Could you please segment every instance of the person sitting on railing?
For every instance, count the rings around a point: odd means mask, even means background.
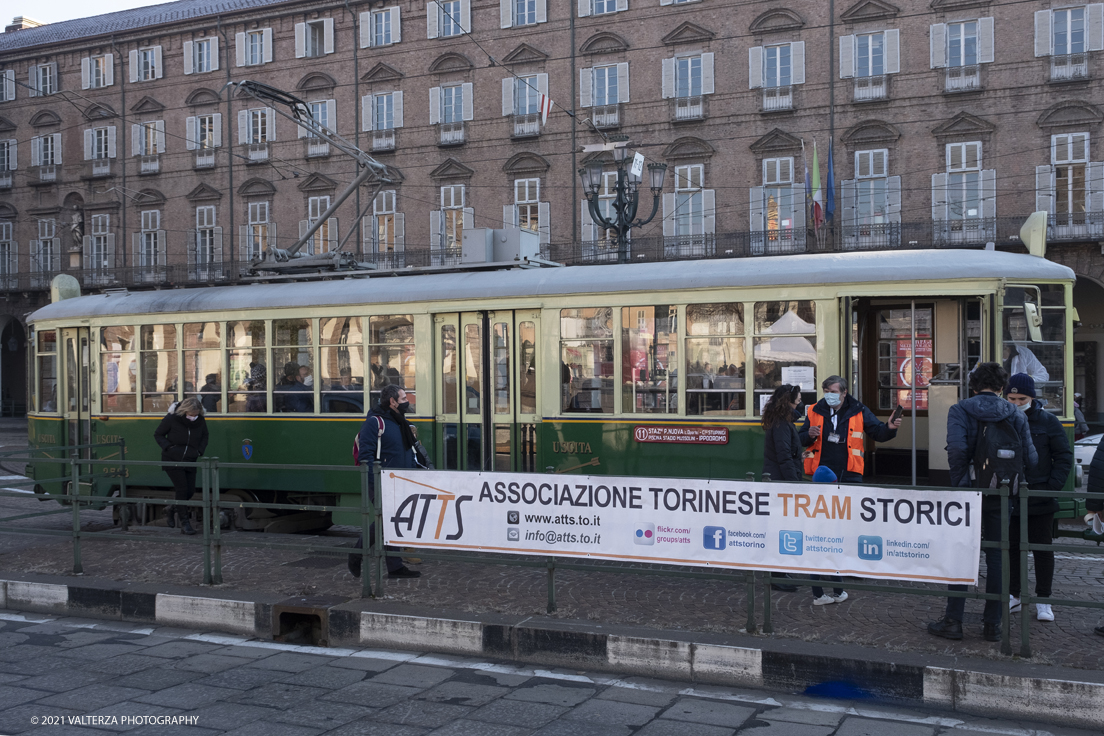
[[[154,439],[162,449],[161,462],[194,462],[202,456],[208,444],[208,430],[205,423],[203,406],[198,398],[190,396],[176,405],[175,410],[164,417],[154,433]],[[196,491],[196,467],[164,466],[164,470],[172,482],[176,501],[189,501]],[[171,506],[166,506],[166,525],[175,528],[178,515],[182,533],[193,536],[196,532],[190,521],[190,508]]]
[[[1060,491],[1064,488],[1073,465],[1073,453],[1061,421],[1052,413],[1045,410],[1036,400],[1035,382],[1028,374],[1021,373],[1011,376],[1005,398],[1027,417],[1033,443],[1038,455],[1038,464],[1024,474],[1029,490]],[[1052,497],[1029,497],[1028,502],[1028,543],[1051,545],[1054,516],[1059,508],[1057,499]],[[1012,517],[1009,531],[1010,549],[1010,614],[1021,611],[1020,592],[1020,504],[1018,500],[1010,503]],[[1054,573],[1054,552],[1047,550],[1033,550],[1036,580],[1036,598],[1050,598]],[[1036,603],[1038,621],[1054,621],[1051,604]]]

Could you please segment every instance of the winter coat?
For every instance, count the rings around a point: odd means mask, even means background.
[[[1059,491],[1064,488],[1073,465],[1073,453],[1061,421],[1056,416],[1042,408],[1037,401],[1033,401],[1031,406],[1026,412],[1033,443],[1038,456],[1038,464],[1033,468],[1026,471],[1025,476],[1030,489]],[[1058,501],[1054,498],[1031,497],[1029,501],[1029,515],[1034,516],[1058,512]],[[1019,504],[1013,504],[1013,513],[1018,512]]]
[[[763,474],[770,474],[773,481],[801,481],[804,477],[801,463],[802,449],[800,437],[796,428],[792,422],[787,421],[778,423],[766,430],[764,453]]]
[[[1089,495],[1085,502],[1088,510],[1098,512],[1104,509],[1104,438],[1098,446],[1088,470],[1089,479],[1086,491]]]
[[[1021,448],[1026,473],[1038,465],[1038,456],[1032,440],[1026,416],[1017,410],[1013,404],[991,392],[982,392],[951,407],[948,414],[946,448],[950,470],[951,484],[956,487],[974,487],[970,475],[970,469],[973,463],[978,437],[979,423],[984,422],[995,422],[1010,418],[1013,427],[1021,439]]]
[[[161,460],[167,462],[194,462],[205,453],[209,437],[205,419],[202,415],[190,422],[185,416],[171,412],[163,418],[154,433],[154,439],[162,449]]]
[[[369,484],[374,483],[374,465],[376,461],[377,442],[381,443],[380,454],[381,469],[411,469],[417,467],[414,448],[405,446],[402,429],[390,415],[390,411],[373,410],[369,411],[359,433],[358,442],[358,456],[359,464],[369,466]],[[384,422],[384,432],[381,438],[378,432],[378,423],[376,417],[382,417]]]
[[[837,409],[836,430],[842,437],[846,435],[849,420],[853,416],[861,412],[863,419],[863,428],[867,436],[877,442],[886,442],[896,437],[897,431],[884,422],[879,421],[869,409],[848,393]],[[840,477],[847,466],[847,442],[834,443],[826,441],[827,434],[832,431],[832,410],[823,398],[810,409],[824,417],[820,464],[833,470]],[[799,435],[801,446],[806,447],[812,445],[815,440],[809,436],[810,422],[806,415]]]

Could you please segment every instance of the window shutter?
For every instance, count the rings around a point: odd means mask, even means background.
[[[89,129],[83,130],[83,146],[84,160],[91,160],[93,156],[93,130]]]
[[[791,200],[793,208],[793,219],[792,228],[794,235],[794,241],[803,243],[806,229],[805,220],[806,211],[805,200],[805,193],[804,182],[799,183],[795,183],[791,185]]]
[[[310,226],[310,220],[299,220],[299,239],[302,240]],[[301,250],[305,250],[309,254],[313,255],[315,252],[314,244],[317,238],[313,237],[302,246]]]
[[[392,43],[395,44],[401,42],[401,12],[400,7],[396,6],[391,8],[390,7]]]
[[[580,68],[580,107],[584,108],[588,108],[592,106],[592,102],[593,68]]]
[[[946,29],[946,24],[932,24],[929,31],[930,45],[930,68],[934,69],[939,68],[947,67]]]
[[[516,205],[508,204],[503,206],[503,228],[511,228],[518,227],[518,211]]]
[[[857,224],[856,219],[856,180],[841,180],[840,190],[843,232],[845,244],[853,244],[855,233],[854,229]]]
[[[249,110],[242,110],[238,112],[238,144],[246,144],[250,142],[249,119]]]
[[[792,76],[792,83],[795,85],[805,83],[805,41],[791,42]]]
[[[749,47],[749,89],[761,88],[763,85],[763,78],[764,74],[763,65],[763,47]]]
[[[213,236],[212,259],[214,263],[223,263],[223,228],[219,227],[213,227]]]
[[[676,216],[676,197],[674,193],[664,193],[662,196],[662,225],[664,237],[670,237],[676,234],[675,220]]]
[[[991,17],[984,17],[979,19],[978,24],[978,59],[979,63],[992,63],[994,59],[994,19]]]
[[[216,113],[212,115],[213,121],[212,142],[214,147],[221,147],[222,143],[222,136],[221,132],[222,124],[222,113]]]
[[[107,130],[108,154],[108,158],[112,159],[116,158],[116,126],[109,126]],[[12,155],[14,158],[14,147],[12,150]]]
[[[108,233],[106,237],[105,265],[107,269],[115,269],[116,252],[116,238],[115,233]]]
[[[337,124],[336,105],[336,99],[330,99],[326,101],[327,119],[327,123],[326,127],[330,130],[336,132],[338,128]]]
[[[441,107],[441,87],[435,87],[430,89],[429,95],[430,97],[430,119],[429,121],[431,125],[439,124],[441,115],[440,109]]]
[[[306,23],[296,23],[294,28],[295,38],[295,58],[303,58],[306,53]]]
[[[394,220],[395,234],[395,242],[394,247],[396,252],[403,252],[405,249],[405,217],[403,213],[395,213],[393,216]]]
[[[366,216],[361,220],[362,234],[362,249],[364,253],[378,253],[378,217],[374,216]]]
[[[502,78],[502,116],[508,116],[514,114],[514,93],[515,77]]]
[[[537,85],[538,93],[542,95],[548,96],[548,73],[539,73],[537,76]]]
[[[373,96],[369,94],[362,97],[361,119],[362,123],[362,131],[369,132],[373,130],[374,121],[373,110]]]
[[[630,102],[629,69],[629,62],[621,62],[617,64],[618,84],[618,102],[625,103]]]
[[[550,241],[550,202],[540,202],[538,206],[538,212],[539,222],[538,226],[539,240],[540,244],[548,244]]]
[[[594,222],[590,214],[588,200],[585,199],[581,201],[581,215],[580,220],[582,228],[581,233],[581,241],[593,241],[597,240],[597,226]]]
[[[105,86],[112,86],[114,82],[114,71],[113,64],[114,54],[104,54],[105,62],[105,73],[104,77],[105,81]]]
[[[219,71],[219,38],[215,36],[210,37],[211,59],[211,71]]]
[[[403,127],[403,119],[404,115],[403,110],[403,94],[401,91],[392,92],[393,100],[393,113],[394,127],[399,128]]]
[[[543,23],[547,22],[547,0],[536,0],[536,4],[535,8],[536,12],[536,23]]]
[[[473,118],[473,83],[464,83],[462,86],[463,90],[462,111],[462,119],[465,121],[471,121]]]
[[[855,36],[853,35],[839,37],[840,78],[845,79],[854,77],[855,71],[855,62],[854,58],[855,48]]]
[[[15,71],[13,69],[5,70],[3,81],[5,88],[5,94],[4,99],[8,101],[12,101],[16,99]]]
[[[165,145],[166,143],[165,136],[165,122],[162,120],[155,122],[155,136],[157,147],[157,154],[164,154],[166,149]]]
[[[139,124],[132,124],[132,156],[138,156],[143,155],[143,126]]]
[[[1040,165],[1035,168],[1035,187],[1036,191],[1035,210],[1053,213],[1054,209],[1054,178],[1053,165]]]
[[[763,204],[764,198],[764,192],[763,187],[750,187],[750,197],[749,208],[750,218],[749,229],[752,231],[760,231],[764,230]]]
[[[1051,9],[1041,10],[1035,12],[1035,37],[1034,41],[1035,55],[1037,57],[1049,56],[1052,52],[1052,44],[1053,40],[1051,31],[1052,17]]]
[[[439,21],[439,10],[438,3],[431,0],[427,3],[427,12],[426,16],[427,24],[427,39],[434,39],[438,37],[439,33],[438,27]]]
[[[462,33],[470,33],[471,28],[470,13],[470,0],[461,0],[460,13],[460,24]]]
[[[32,159],[31,164],[33,166],[40,166],[41,164],[42,153],[41,138],[39,137],[34,137],[30,140],[32,145],[31,154]]]
[[[194,43],[191,41],[186,41],[181,45],[183,46],[184,64],[184,75],[191,75],[194,70]]]
[[[892,176],[886,178],[886,194],[887,218],[888,222],[897,224],[901,223],[902,205],[902,199],[901,176]]]
[[[660,0],[660,5],[663,6],[668,6],[673,4],[673,0]]]
[[[243,262],[247,262],[251,259],[250,252],[249,225],[239,225],[239,260]]]
[[[28,94],[29,97],[35,97],[40,96],[41,92],[38,88],[38,82],[37,65],[33,65],[29,67],[28,76],[29,87]]]
[[[1097,51],[1104,50],[1104,3],[1093,3],[1086,6],[1086,14],[1087,18],[1086,29],[1086,46],[1089,51]]]
[[[138,50],[131,50],[129,53],[129,81],[133,83],[137,82],[139,69],[138,60]]]
[[[92,236],[88,235],[84,235],[82,239],[83,260],[84,268],[88,270],[99,264],[94,264],[91,258],[91,250]]]
[[[329,54],[334,53],[334,20],[331,16],[323,19],[324,39],[324,53]]]
[[[714,94],[714,53],[708,52],[701,55],[701,66],[702,74],[701,87],[703,95]]]
[[[163,76],[163,58],[162,47],[159,45],[154,47],[154,58],[155,70],[154,79],[161,79]]]
[[[187,260],[189,266],[194,266],[198,259],[197,230],[189,229],[187,232],[187,238],[188,242],[187,247]]]
[[[628,0],[616,0],[616,10],[620,12],[621,11],[628,11]]]
[[[948,174],[941,172],[932,175],[932,219],[935,221],[945,221],[949,219],[948,213],[947,188]]]
[[[371,12],[361,12],[358,17],[359,27],[359,42],[360,48],[369,48],[372,44]]]
[[[198,132],[197,117],[193,116],[186,117],[186,150],[194,150],[197,148],[198,138]]]
[[[53,142],[53,149],[54,159],[53,163],[59,165],[63,164],[63,152],[61,138],[61,134],[59,133],[52,134]]]
[[[885,31],[884,37],[885,45],[886,73],[893,74],[900,72],[900,32],[897,28]]]
[[[329,237],[324,244],[327,253],[335,250],[339,239],[339,218],[335,217],[329,217],[327,221]]]
[[[244,32],[235,33],[235,46],[236,66],[241,67],[246,66],[247,59],[246,36]]]
[[[297,131],[297,138],[304,138],[310,136],[310,131],[305,127],[301,125],[296,125]]]
[[[716,215],[715,190],[709,189],[702,190],[703,200],[703,232],[707,235],[713,235],[716,231]]]
[[[463,229],[470,229],[474,227],[474,209],[470,207],[465,207],[463,210]]]
[[[996,174],[995,170],[983,170],[981,173],[981,194],[982,198],[981,209],[982,218],[991,219],[996,217],[996,189],[995,184],[996,178]]]
[[[510,28],[513,24],[512,10],[513,0],[499,0],[500,20],[500,28]]]
[[[673,98],[675,94],[675,58],[666,58],[662,60],[662,87],[661,94],[663,99]]]
[[[430,236],[429,240],[431,250],[440,250],[442,241],[442,212],[439,210],[430,211]]]
[[[266,28],[262,30],[262,47],[263,61],[266,63],[273,61],[273,33],[271,28]]]
[[[276,141],[275,128],[275,112],[273,108],[269,107],[265,108],[266,122],[266,138],[265,142],[271,142]]]
[[[89,57],[83,57],[81,60],[81,89],[88,89],[90,86],[90,63],[91,61]]]
[[[1104,162],[1089,162],[1086,167],[1086,211],[1096,213],[1104,212]]]
[[[588,17],[591,13],[591,0],[577,0],[577,7],[578,17]]]

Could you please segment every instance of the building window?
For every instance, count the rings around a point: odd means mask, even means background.
[[[215,206],[201,206],[196,208],[196,246],[194,258],[197,266],[210,265],[218,260],[216,253],[216,227],[215,223],[216,211]]]
[[[374,244],[376,253],[393,253],[396,249],[396,219],[395,206],[396,194],[395,190],[380,191],[373,203],[373,212],[375,219],[375,233]]]
[[[17,164],[17,152],[16,154],[17,143],[15,139],[0,139],[0,188],[7,188],[12,186],[12,176],[11,171],[15,169]]]
[[[308,254],[322,253],[329,252],[334,244],[336,234],[334,224],[334,218],[328,218],[307,242],[305,247]],[[319,221],[324,213],[331,205],[330,195],[309,197],[308,202],[308,218],[306,222],[308,227]]]
[[[787,230],[793,227],[794,202],[792,195],[793,173],[793,158],[788,158],[764,159],[763,166],[764,204],[765,210],[765,229],[769,231]]]
[[[13,101],[16,97],[15,69],[7,69],[5,70],[0,70],[0,102]]]
[[[1085,7],[1070,8],[1053,11],[1052,26],[1053,42],[1052,46],[1054,55],[1060,55],[1079,54],[1085,52]]]
[[[540,178],[515,180],[515,205],[517,213],[517,227],[535,232],[540,232],[540,211],[539,200]]]
[[[111,63],[110,59],[111,55],[102,55],[89,58],[88,63],[88,88],[96,89],[112,85],[111,74]]]
[[[110,158],[109,139],[109,128],[103,127],[92,129],[90,158],[93,160],[103,160]]]
[[[443,233],[442,246],[447,250],[459,249],[462,243],[462,232],[464,225],[465,185],[450,185],[441,187],[442,229]]]
[[[114,248],[113,235],[110,231],[110,214],[92,215],[90,233],[88,237],[88,249],[86,253],[86,268],[94,272],[102,273],[112,268],[114,264]]]
[[[161,76],[159,69],[160,47],[149,47],[142,48],[137,51],[138,58],[137,81],[147,81],[155,79]]]
[[[1083,214],[1086,209],[1086,172],[1089,159],[1089,135],[1085,133],[1056,135],[1052,137],[1052,163],[1054,167],[1055,194],[1054,205],[1054,214],[1065,215]]]
[[[322,20],[306,23],[306,41],[305,56],[310,57],[319,57],[325,55],[326,24]]]
[[[981,215],[981,143],[977,142],[948,144],[946,150],[948,178],[947,197],[949,220],[979,219]]]
[[[444,0],[438,3],[440,10],[440,36],[445,37],[460,35],[465,33],[461,23],[461,0]]]
[[[370,21],[371,25],[371,46],[382,46],[392,44],[392,9],[385,9],[372,12]]]
[[[856,181],[856,217],[858,225],[881,224],[887,222],[887,149],[855,152]]]
[[[679,166],[675,168],[675,203],[676,207],[674,215],[675,235],[680,236],[702,235],[704,231],[703,186],[703,165]]]
[[[13,223],[9,221],[0,221],[0,277],[6,285],[8,278],[17,272],[17,265],[16,246],[13,240]]]
[[[592,14],[596,15],[601,14],[613,13],[617,11],[617,0],[593,0],[593,7]]]
[[[675,83],[675,97],[694,97],[702,95],[702,59],[700,55],[692,57],[676,58],[675,63],[676,78]]]
[[[391,93],[386,93],[372,96],[372,122],[373,130],[389,130],[395,128],[394,105],[394,95]]]
[[[463,121],[464,95],[464,85],[454,85],[441,88],[442,94],[442,111],[441,122],[446,123],[457,123]]]
[[[217,48],[214,39],[203,39],[192,42],[192,55],[193,71],[196,73],[203,73],[217,70],[218,66],[217,59]]]
[[[978,23],[973,21],[958,23],[952,23],[947,25],[948,66],[953,67],[972,66],[978,64]]]
[[[216,147],[216,126],[215,115],[203,115],[197,117],[197,126],[196,130],[197,134],[196,143],[198,149],[211,149]]]
[[[37,231],[38,239],[32,252],[32,266],[34,271],[47,275],[60,270],[60,244],[56,236],[56,219],[37,219]]]
[[[261,258],[269,242],[269,231],[271,226],[269,222],[269,202],[254,202],[248,204],[248,221],[244,248],[242,254],[243,260],[248,261]]]
[[[791,85],[792,81],[791,44],[783,44],[776,46],[769,46],[764,48],[764,87],[783,87]]]
[[[648,413],[673,414],[677,412],[677,382],[674,375],[678,366],[678,308],[672,305],[622,307],[622,368],[621,372],[622,390],[622,412],[627,413]]]
[[[246,38],[245,53],[245,65],[249,66],[260,65],[264,63],[265,59],[264,49],[265,47],[265,35],[263,31],[250,31],[245,34]]]
[[[619,102],[618,85],[618,65],[596,67],[593,70],[593,104],[597,106],[614,105]]]
[[[60,134],[45,134],[47,135],[37,136],[32,138],[32,166],[53,166],[59,164],[60,152]]]
[[[684,341],[686,354],[687,378],[686,388],[687,416],[721,416],[742,415],[745,410],[746,396],[745,385],[746,341],[744,337],[743,304],[694,304],[686,306],[686,337]]]
[[[138,240],[137,266],[143,269],[152,269],[158,265],[160,253],[160,242],[162,234],[160,230],[161,212],[157,210],[141,211],[141,230],[137,235]]]
[[[540,96],[538,82],[538,75],[530,75],[515,78],[514,115],[530,115],[539,113]]]
[[[140,358],[142,374],[142,412],[164,414],[178,397],[179,385],[178,343],[176,325],[144,325],[140,327],[140,337],[141,345]]]
[[[885,72],[884,33],[874,33],[855,36],[855,75],[859,77],[882,76]]]
[[[268,124],[268,109],[254,109],[248,111],[249,117],[248,142],[252,144],[259,144],[266,143],[269,139],[270,134]]]
[[[613,413],[614,352],[613,309],[606,307],[562,309],[560,314],[561,408],[563,412]]]
[[[31,80],[35,95],[39,96],[52,95],[58,91],[57,80],[57,63],[37,64],[32,69]]]
[[[537,0],[512,0],[512,7],[514,12],[513,21],[513,25],[518,26],[528,25],[537,23]]]

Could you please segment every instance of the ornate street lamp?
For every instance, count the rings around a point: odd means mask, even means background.
[[[602,161],[594,160],[579,170],[583,190],[587,199],[592,220],[600,227],[615,232],[619,264],[629,262],[628,243],[628,234],[633,227],[640,227],[652,221],[658,211],[667,167],[664,163],[648,163],[649,183],[653,198],[653,207],[647,218],[636,219],[639,200],[639,188],[641,177],[631,172],[632,157],[626,139],[615,143],[613,155],[617,170],[617,180],[608,218],[603,215],[599,207],[599,195],[601,191],[604,167]]]

